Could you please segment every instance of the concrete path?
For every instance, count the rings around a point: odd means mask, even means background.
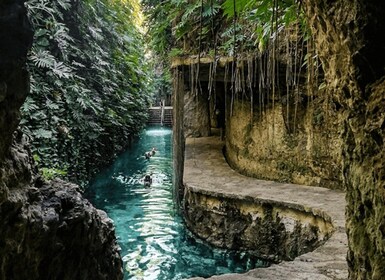
[[[300,204],[316,212],[322,211],[331,217],[336,231],[326,243],[312,252],[307,253],[298,257],[293,261],[280,263],[266,268],[255,269],[243,274],[229,274],[211,277],[210,279],[230,280],[253,280],[257,279],[270,280],[315,280],[348,279],[346,258],[347,250],[347,240],[345,232],[345,198],[343,192],[321,188],[259,180],[241,175],[229,167],[224,158],[222,152],[223,143],[217,136],[200,138],[186,139],[186,155],[184,177],[184,182],[188,185],[209,192],[219,192],[232,197],[252,196],[268,200],[279,201],[294,204]],[[191,278],[195,280],[204,278]]]

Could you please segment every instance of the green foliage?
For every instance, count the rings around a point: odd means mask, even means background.
[[[137,135],[144,125],[147,118],[147,109],[151,101],[151,92],[153,88],[152,69],[145,59],[142,36],[134,21],[137,17],[135,13],[135,1],[124,1],[92,0],[77,2],[66,0],[28,0],[26,4],[35,30],[34,44],[30,53],[28,66],[31,74],[31,93],[22,107],[23,118],[21,124],[24,131],[31,138],[33,152],[39,163],[44,176],[48,178],[59,175],[66,176],[73,181],[84,183],[97,171],[99,167],[104,165],[128,144],[129,139]]]
[[[184,55],[183,54],[183,50],[178,48],[174,48],[170,50],[169,55],[171,57],[175,57]]]
[[[211,42],[204,39],[211,37],[210,29],[213,17],[222,18],[220,3],[208,0],[200,1],[173,0],[167,1],[143,0],[142,2],[147,18],[148,40],[151,47],[162,59],[167,60],[169,51],[173,48],[178,48],[188,52],[198,48],[199,41]],[[220,23],[218,20],[216,24]]]
[[[44,168],[41,168],[43,178],[47,180],[51,180],[58,177],[65,177],[63,176],[67,175],[67,171],[54,168],[48,168],[42,167]]]
[[[246,10],[246,8],[250,6],[253,2],[257,2],[256,1],[244,0],[235,0],[237,1],[231,0],[227,0],[222,4],[223,12],[224,10],[224,15],[228,17],[229,18],[233,18],[235,15],[240,13]]]
[[[270,41],[275,40],[283,27],[303,22],[303,16],[299,12],[298,4],[293,0],[222,0],[218,1],[212,0],[198,0],[192,1],[180,0],[164,1],[144,0],[143,4],[147,7],[146,11],[149,21],[149,34],[155,51],[161,54],[164,59],[172,48],[183,49],[184,54],[210,53],[211,49],[216,48],[220,55],[233,55],[236,47],[245,52],[258,50],[263,51]]]

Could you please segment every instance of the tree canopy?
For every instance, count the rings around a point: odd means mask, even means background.
[[[214,51],[221,55],[233,55],[235,50],[245,53],[249,51],[255,52],[257,50],[262,51],[266,49],[268,43],[276,39],[283,28],[303,21],[303,16],[300,10],[300,5],[294,0],[218,0],[175,0],[165,1],[143,0],[142,2],[145,8],[145,12],[148,18],[148,29],[151,36],[152,48],[164,56],[173,56],[203,53],[212,55]]]

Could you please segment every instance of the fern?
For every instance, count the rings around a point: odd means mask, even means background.
[[[72,70],[62,62],[57,62],[55,61],[53,66],[52,69],[53,74],[59,78],[63,78],[67,79],[71,77],[72,77]]]
[[[57,3],[63,10],[69,10],[71,7],[71,0],[58,0]]]
[[[53,67],[56,61],[55,60],[54,56],[50,54],[50,52],[46,50],[42,50],[32,49],[32,51],[30,57],[29,57],[32,62],[38,67],[43,68],[49,68]]]
[[[207,5],[205,6],[203,11],[202,16],[208,18],[212,17],[216,15],[220,12],[222,6],[217,3],[213,3],[212,8],[211,5]]]
[[[52,131],[51,131],[41,128],[38,129],[33,132],[34,137],[38,139],[41,138],[48,139],[52,138]]]
[[[25,101],[21,107],[21,112],[22,110],[23,114],[27,114],[32,112],[38,109],[38,107],[33,99],[34,98],[32,98],[28,96]]]
[[[232,18],[235,16],[234,11],[238,14],[243,11],[253,3],[257,1],[247,0],[236,0],[238,1],[231,0],[227,0],[222,4],[223,12],[224,10],[224,15],[228,17],[228,18]],[[235,2],[235,6],[234,8],[234,4]]]
[[[189,4],[185,8],[185,10],[181,19],[182,24],[184,22],[185,22],[190,19],[193,14],[197,12],[199,12],[201,5],[200,1],[195,1],[195,3]]]

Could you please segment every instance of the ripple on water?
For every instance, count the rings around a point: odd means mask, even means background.
[[[105,210],[114,221],[125,269],[125,279],[155,280],[175,280],[188,278],[196,276],[206,277],[210,275],[244,271],[257,266],[261,266],[262,263],[246,254],[240,254],[212,249],[204,243],[197,240],[185,229],[182,219],[175,213],[172,195],[172,189],[171,130],[167,128],[146,129],[138,143],[135,143],[134,147],[119,156],[112,166],[100,173],[88,188],[86,195],[97,207]],[[153,180],[151,187],[144,187],[142,181],[145,174],[152,174]],[[157,148],[156,155],[148,160],[143,158],[144,151],[149,151],[153,147]]]

